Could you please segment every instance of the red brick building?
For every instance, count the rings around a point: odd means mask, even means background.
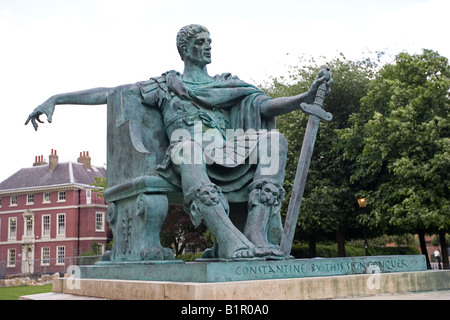
[[[88,153],[82,153],[76,162],[58,163],[57,152],[52,150],[48,163],[44,161],[42,156],[36,157],[32,167],[22,169],[0,183],[0,278],[7,274],[38,274],[54,272],[64,272],[69,265],[74,263],[71,258],[92,250],[92,245],[96,242],[99,255],[104,251],[107,240],[106,205],[103,198],[96,195],[91,185],[94,181],[94,177],[106,177],[106,168],[91,165],[91,159]]]

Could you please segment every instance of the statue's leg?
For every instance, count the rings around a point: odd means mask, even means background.
[[[287,142],[284,136],[278,132],[271,131],[260,142],[259,147],[257,167],[253,183],[249,186],[250,190],[247,221],[245,226],[244,233],[257,247],[272,255],[279,256],[284,255],[278,248],[281,239],[282,229],[280,210],[282,202],[284,198],[284,190],[282,187],[284,180],[287,151]]]
[[[277,131],[269,131],[266,136],[262,137],[258,144],[257,165],[254,180],[268,179],[277,181],[281,185],[283,186],[284,180],[288,146],[285,136]]]
[[[282,199],[284,195],[284,190],[275,180],[255,180],[249,187],[250,189],[248,208],[248,215],[244,231],[244,235],[256,246],[267,255],[280,256],[285,256],[279,249],[279,245],[281,238],[282,229],[280,211]]]
[[[173,164],[174,169],[179,172],[182,182],[182,187],[185,199],[185,211],[189,214],[194,225],[199,225],[202,221],[212,233],[214,235],[216,243],[214,248],[208,252],[210,257],[229,259],[247,258],[251,258],[258,254],[255,250],[255,246],[237,229],[228,217],[229,211],[228,203],[218,187],[211,182],[206,172],[206,167],[201,146],[190,140],[185,140],[177,147],[176,151],[182,150],[185,154],[189,154],[189,158],[185,157],[183,162],[177,164]],[[193,161],[200,159],[203,161]]]
[[[229,211],[227,202],[219,187],[213,184],[209,184],[192,190],[188,192],[185,198],[185,209],[189,214],[194,225],[199,225],[202,221],[212,233],[214,235],[216,243],[212,250],[207,253],[210,258],[236,259],[243,258],[251,258],[260,253],[259,251],[255,251],[255,247],[234,225],[228,217]]]

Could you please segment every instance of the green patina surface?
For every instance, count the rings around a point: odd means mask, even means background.
[[[173,263],[144,262],[126,263],[110,263],[102,262],[92,266],[81,266],[81,278],[138,280],[188,282],[220,282],[254,280],[277,279],[325,276],[333,276],[372,273],[380,273],[426,271],[426,263],[423,255],[399,255],[397,256],[380,256],[337,258],[315,259],[267,260],[217,262],[205,262],[207,261],[185,263],[181,262]]]

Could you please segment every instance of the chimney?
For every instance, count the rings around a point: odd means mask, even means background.
[[[51,155],[49,157],[49,166],[48,171],[51,172],[55,169],[58,164],[58,160],[57,151],[52,149],[51,150]]]
[[[86,169],[91,170],[91,158],[89,156],[89,152],[87,151],[82,151],[84,152],[80,152],[80,156],[77,160],[77,162],[82,164],[84,165]]]
[[[47,162],[44,161],[43,156],[43,155],[39,156],[36,156],[35,158],[35,162],[33,163],[33,167],[37,166],[46,165],[47,165]]]

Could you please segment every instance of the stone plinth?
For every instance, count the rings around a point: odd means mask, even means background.
[[[320,277],[228,282],[206,283],[147,281],[88,279],[78,279],[78,283],[74,283],[69,279],[65,278],[55,279],[53,289],[54,293],[82,296],[89,298],[117,299],[126,300],[291,300],[332,299],[345,297],[366,296],[393,293],[413,292],[450,289],[450,271],[422,271],[420,272],[411,272]]]
[[[421,255],[404,255],[402,256],[381,256],[359,257],[315,259],[271,260],[255,260],[222,262],[218,261],[214,262],[208,261],[185,263],[178,261],[178,263],[157,262],[113,263],[102,262],[91,266],[80,266],[80,272],[81,278],[98,279],[111,279],[157,281],[190,282],[202,283],[257,280],[303,278],[361,274],[370,273],[370,274],[400,272],[425,271],[426,267],[425,257]]]

